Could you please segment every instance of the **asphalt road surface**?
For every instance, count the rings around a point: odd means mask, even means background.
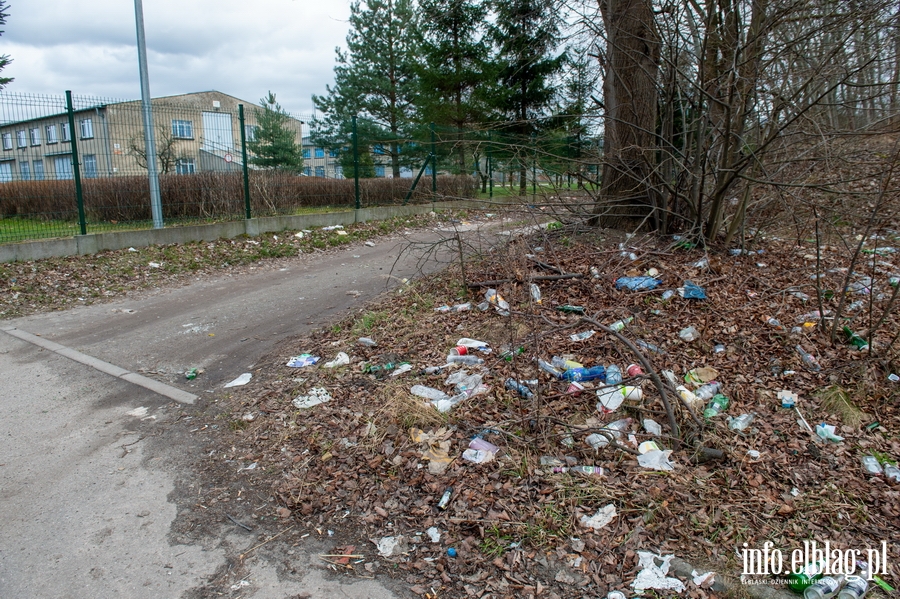
[[[0,322],[0,440],[0,501],[3,533],[0,537],[0,597],[11,599],[194,598],[223,596],[267,599],[355,597],[376,599],[409,596],[405,588],[377,575],[372,579],[334,578],[315,556],[323,551],[322,541],[311,539],[286,551],[275,560],[262,553],[236,567],[232,556],[249,551],[263,538],[234,526],[222,527],[215,540],[186,533],[175,525],[178,502],[196,492],[189,469],[205,448],[185,431],[185,404],[195,400],[199,406],[222,384],[247,371],[280,341],[330,322],[418,272],[438,270],[445,262],[404,250],[406,239],[378,239],[373,247],[361,245],[279,261],[117,301]],[[414,239],[429,242],[455,233],[434,230],[416,233]],[[181,374],[189,367],[204,368],[204,375],[190,382]],[[480,244],[484,231],[470,225],[464,235]]]

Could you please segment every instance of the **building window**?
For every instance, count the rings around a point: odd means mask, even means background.
[[[315,158],[324,158],[324,148],[320,147],[316,147],[315,149],[315,153],[314,154]]]
[[[245,125],[245,141],[256,141],[256,134],[259,127],[255,125]]]
[[[31,179],[30,164],[27,162],[20,162],[20,169],[21,179],[26,181]]]
[[[92,118],[80,120],[81,136],[82,139],[88,139],[94,137],[92,125]]]
[[[182,158],[176,160],[175,164],[176,170],[176,174],[184,175],[185,174],[191,174],[195,173],[195,164],[193,158]]]
[[[310,176],[311,174],[311,167],[310,167],[307,166],[303,168],[303,174],[306,176]]]
[[[375,169],[375,176],[381,178],[385,177],[385,167],[382,165],[376,165],[374,171]]]
[[[333,158],[337,158],[338,156],[338,151],[335,149],[330,149],[328,153],[329,157]]]
[[[0,162],[0,182],[8,182],[12,181],[12,162],[8,161],[4,162]]]
[[[310,159],[311,157],[311,153],[309,148],[303,148],[302,153],[303,158],[306,159]]]
[[[44,180],[45,177],[43,160],[39,159],[33,161],[32,166],[33,164],[34,180],[39,181]]]
[[[384,146],[381,144],[375,144],[373,147],[373,153],[377,155],[384,155],[385,153]]]
[[[45,127],[46,139],[46,144],[54,144],[58,142],[57,136],[57,132],[56,125],[48,125]]]
[[[37,146],[41,145],[40,129],[37,127],[29,129],[30,142],[32,146]]]
[[[317,177],[324,178],[325,176],[325,170],[324,166],[316,166],[315,169],[315,176]]]
[[[3,150],[9,150],[13,149],[12,134],[10,133],[3,133],[2,136]]]
[[[71,139],[69,128],[69,124],[65,122],[60,124],[62,135],[62,142],[69,142]],[[55,138],[56,132],[54,127],[53,131],[54,139],[55,144]],[[48,143],[50,143],[49,140],[49,135],[48,138]],[[54,126],[50,126],[49,128]]]
[[[344,178],[343,171],[343,167],[339,165],[335,166],[335,178],[342,179]]]
[[[188,120],[180,120],[172,119],[172,135],[174,138],[185,139],[193,139],[193,132],[192,121]]]
[[[72,166],[71,157],[67,155],[54,158],[54,165],[56,177],[56,180],[73,179],[74,177]]]
[[[27,139],[26,132],[24,129],[16,132],[17,142],[17,147],[22,148],[27,147]]]
[[[88,154],[83,157],[84,172],[86,178],[95,178],[98,176],[96,155]]]

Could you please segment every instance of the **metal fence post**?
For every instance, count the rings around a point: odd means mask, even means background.
[[[536,171],[537,149],[536,142],[534,133],[532,133],[532,146],[533,150],[532,169],[533,195],[537,196],[536,195],[536,189],[537,185],[536,176]]]
[[[354,173],[355,191],[355,207],[357,210],[361,208],[360,199],[359,176],[359,154],[358,145],[357,122],[357,118],[355,114],[352,118],[352,132],[353,154]]]
[[[76,195],[76,200],[78,212],[81,235],[86,235],[86,222],[83,193],[81,182],[79,161],[76,140],[76,135],[72,97],[71,91],[67,89],[66,94],[67,113],[70,133],[71,153]]]
[[[489,199],[493,199],[493,163],[491,145],[492,136],[491,131],[489,131],[487,154],[487,159],[488,163],[487,168],[488,172],[489,194]]]
[[[243,104],[238,105],[242,157],[242,171],[245,207],[245,218],[248,220],[252,218],[251,209],[249,181],[248,164],[246,141],[246,134],[244,110]]]
[[[437,162],[435,138],[434,122],[430,123],[431,147],[432,169],[432,193],[436,195],[437,189],[436,179],[437,175]]]

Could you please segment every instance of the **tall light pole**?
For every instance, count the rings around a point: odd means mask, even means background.
[[[144,136],[145,142],[146,162],[148,171],[151,202],[151,210],[154,228],[162,228],[163,224],[159,182],[156,157],[155,140],[153,132],[153,120],[149,82],[142,5],[142,0],[134,0],[141,89]]]

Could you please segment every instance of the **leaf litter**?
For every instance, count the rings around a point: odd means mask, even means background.
[[[735,576],[741,572],[740,546],[761,547],[766,540],[789,552],[810,538],[846,548],[880,547],[900,515],[899,486],[882,476],[865,476],[858,465],[861,453],[900,459],[899,419],[886,366],[841,342],[832,345],[816,326],[798,333],[769,325],[768,317],[789,323],[811,311],[800,292],[815,298],[806,248],[775,239],[765,241],[768,268],[763,276],[751,256],[711,250],[699,269],[696,251],[673,249],[664,238],[630,239],[637,261],[599,248],[594,238],[564,245],[537,239],[561,271],[583,275],[573,279],[541,282],[542,303],[531,302],[528,277],[536,272],[528,239],[514,241],[481,264],[467,265],[469,281],[489,279],[509,305],[509,316],[492,309],[434,313],[433,307],[480,297],[476,286],[472,298],[458,292],[461,273],[450,271],[411,284],[335,326],[288,342],[268,357],[257,378],[230,399],[235,411],[259,410],[260,417],[221,441],[257,457],[271,475],[254,480],[270,489],[296,522],[344,528],[359,541],[370,539],[391,565],[391,575],[406,582],[416,594],[441,597],[598,596],[617,589],[629,592],[636,581],[661,578],[672,590],[684,581],[687,597],[713,597],[709,585],[673,579],[651,569],[642,555],[677,555],[707,570]],[[556,310],[557,306],[580,306],[601,324],[634,317],[620,334],[661,350],[642,356],[655,372],[669,371],[696,391],[714,376],[731,402],[724,414],[706,420],[673,403],[682,441],[676,439],[650,372],[626,377],[623,383],[644,389],[638,400],[627,400],[612,413],[597,412],[596,393],[603,383],[586,381],[580,396],[535,363],[556,356],[593,366],[639,362],[637,356],[606,331],[573,344],[568,335],[585,327],[581,314]],[[491,390],[460,402],[444,414],[409,390],[415,384],[455,393],[444,379],[458,367],[445,363],[460,336],[477,338],[495,349],[476,370]],[[292,381],[284,362],[299,349],[346,351],[350,363],[329,371],[314,366],[302,385]],[[819,390],[839,386],[867,418],[842,420],[841,412],[830,411]],[[333,400],[302,411],[294,409],[290,401],[312,385],[328,385]],[[662,283],[656,290],[615,290],[616,278],[643,275],[651,266]],[[653,440],[671,470],[641,468],[637,445]],[[811,423],[832,422],[844,441],[824,444],[799,423],[798,413]],[[595,450],[585,439],[627,415],[630,427]],[[493,460],[480,463],[459,459],[476,438],[499,448]],[[704,290],[704,301],[663,293],[688,279]],[[729,431],[725,415],[756,414],[746,431]],[[870,297],[876,307],[886,305],[887,276],[876,279]],[[794,348],[798,344],[816,354],[822,370],[808,370]],[[784,409],[777,394],[787,388],[797,397],[795,409]],[[529,397],[503,385],[506,379],[525,382],[533,392]],[[694,326],[700,336],[687,344],[677,335],[686,326]],[[822,256],[827,269],[844,265],[837,251]],[[412,366],[402,380],[385,375],[403,363]],[[379,543],[401,538],[408,542],[400,552]],[[822,285],[838,286],[842,278],[827,272]],[[355,341],[364,333],[378,344],[363,347]],[[897,330],[897,317],[891,313],[883,330]],[[439,542],[427,540],[426,529],[441,530]],[[824,303],[834,309],[840,293]],[[889,341],[876,336],[876,348]]]

